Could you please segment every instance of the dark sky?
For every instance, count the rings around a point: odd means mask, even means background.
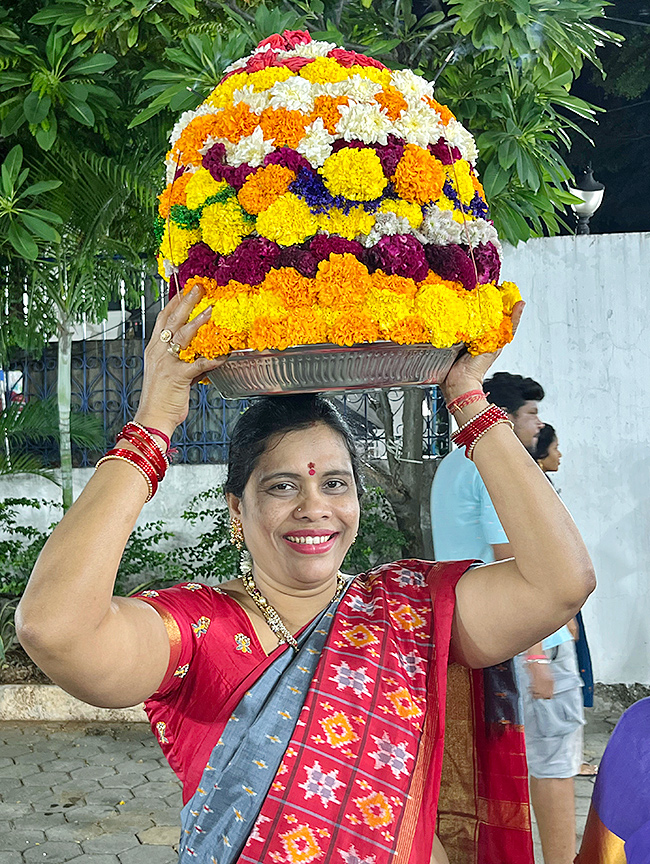
[[[598,115],[597,125],[583,121],[581,125],[594,141],[595,148],[577,134],[573,134],[574,145],[567,159],[570,168],[577,174],[591,161],[595,178],[606,185],[603,204],[590,221],[591,233],[637,232],[650,230],[650,0],[616,0],[607,10],[609,29],[623,34],[627,40],[621,47],[607,46],[598,51],[607,75],[605,82],[593,67],[585,69],[572,89],[574,94],[606,109],[606,113]]]

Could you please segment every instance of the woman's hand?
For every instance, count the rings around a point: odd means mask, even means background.
[[[489,369],[500,354],[502,349],[498,351],[474,356],[465,351],[456,360],[444,380],[440,385],[446,401],[448,402],[471,390],[482,388],[483,381]],[[513,336],[519,324],[525,305],[524,301],[519,301],[514,306],[512,316]]]
[[[186,295],[179,292],[158,315],[151,339],[145,351],[143,383],[142,393],[135,420],[145,426],[155,427],[171,437],[176,427],[186,418],[189,408],[189,396],[191,384],[201,380],[210,371],[223,364],[227,358],[221,357],[214,360],[200,358],[191,363],[183,362],[169,350],[171,343],[186,348],[203,324],[209,322],[212,310],[210,306],[190,322],[189,315],[203,293],[200,286],[196,286]],[[170,341],[162,341],[161,334],[166,330],[172,334]]]

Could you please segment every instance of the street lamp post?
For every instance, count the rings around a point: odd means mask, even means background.
[[[592,166],[588,165],[586,169],[578,176],[575,187],[568,187],[571,194],[581,199],[581,203],[576,203],[571,206],[578,219],[577,230],[578,235],[589,235],[589,221],[601,204],[606,186],[594,179]]]

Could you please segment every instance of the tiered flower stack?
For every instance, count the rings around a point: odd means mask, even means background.
[[[475,169],[477,151],[473,138],[448,109],[434,100],[432,84],[409,70],[392,71],[372,58],[312,39],[306,31],[286,31],[261,42],[252,55],[233,64],[203,104],[182,116],[172,132],[166,163],[168,185],[160,197],[160,272],[170,283],[170,294],[200,284],[205,292],[194,314],[212,305],[212,316],[180,358],[190,361],[199,355],[214,357],[245,348],[258,350],[324,343],[349,345],[387,340],[402,344],[428,343],[441,349],[464,341],[473,353],[491,352],[512,339],[511,311],[520,294],[512,283],[499,284],[501,249]]]

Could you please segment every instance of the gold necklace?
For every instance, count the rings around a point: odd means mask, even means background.
[[[277,636],[279,644],[288,643],[296,652],[298,648],[297,641],[285,625],[276,609],[267,600],[258,588],[251,572],[241,574],[242,583],[247,593],[259,609],[273,633]],[[340,598],[346,583],[344,575],[339,571],[337,575],[337,587],[333,600]]]

